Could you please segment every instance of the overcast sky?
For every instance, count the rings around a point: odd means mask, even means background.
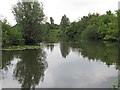
[[[88,15],[90,13],[96,13],[96,12],[100,14],[104,14],[106,11],[111,10],[113,12],[118,9],[118,3],[120,0],[38,0],[39,2],[43,2],[44,8],[44,12],[47,17],[48,17],[48,21],[49,21],[49,17],[53,17],[53,18],[55,22],[55,23],[59,24],[62,16],[65,14],[67,15],[67,16],[70,20],[72,22],[79,19],[80,18],[85,15]],[[5,17],[6,17],[8,21],[11,25],[15,25],[16,23],[14,19],[14,17],[11,10],[12,6],[17,3],[18,0],[1,0],[0,5],[0,17],[1,15]]]

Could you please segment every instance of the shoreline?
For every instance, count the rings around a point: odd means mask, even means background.
[[[41,46],[29,45],[23,45],[19,46],[7,46],[1,49],[5,51],[20,50],[28,50],[39,49],[40,47]]]

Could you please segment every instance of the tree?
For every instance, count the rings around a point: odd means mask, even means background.
[[[117,23],[118,21],[118,37],[119,35],[118,39],[120,42],[120,10],[119,8],[116,12],[117,16],[117,21],[118,19]]]
[[[51,22],[50,28],[53,29],[55,28],[54,21],[54,20],[51,16],[50,19],[50,24]]]
[[[12,11],[18,24],[22,26],[22,28],[23,36],[25,40],[25,44],[37,44],[39,40],[40,42],[42,37],[42,33],[41,24],[43,23],[44,17],[45,16],[43,12],[43,5],[42,3],[38,3],[38,1],[34,2],[34,0],[30,2],[26,2],[20,1],[18,2],[16,6],[15,4]]]
[[[2,22],[1,20],[2,24],[2,47],[6,46],[7,45],[19,45],[24,44],[24,40],[22,36],[22,34],[18,29],[13,27],[8,24],[6,19]]]
[[[94,40],[97,39],[97,34],[98,26],[94,24],[92,25],[88,25],[86,29],[86,30],[83,31],[81,36],[83,40],[84,39],[90,39]]]
[[[111,11],[110,10],[105,13],[108,15],[113,15]]]
[[[62,18],[60,24],[60,30],[61,28],[62,32],[66,32],[65,31],[68,25],[69,26],[70,25],[70,21],[69,18],[65,17],[67,16],[66,15],[62,16]]]
[[[51,16],[50,19],[51,24],[54,24],[54,20]]]
[[[68,27],[67,28],[65,32],[68,38],[73,39],[81,39],[81,35],[83,32],[83,30],[84,32],[89,25],[97,24],[99,15],[97,12],[96,14],[94,13],[92,14],[88,14],[88,16],[84,16],[81,18],[82,19],[76,22],[70,23],[72,24]]]

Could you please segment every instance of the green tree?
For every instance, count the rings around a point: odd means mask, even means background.
[[[94,24],[93,25],[89,25],[86,29],[86,30],[83,31],[82,35],[82,39],[94,39],[92,40],[97,39],[97,32],[98,26]]]
[[[9,32],[9,37],[11,45],[19,45],[24,44],[24,40],[22,36],[22,33],[16,29],[11,29]]]
[[[95,24],[96,25],[98,21],[99,14],[95,13],[97,14],[93,13],[94,14],[88,14],[88,16],[84,16],[81,18],[82,19],[77,22],[70,23],[72,24],[68,27],[67,28],[65,32],[67,36],[67,37],[71,39],[71,38],[74,39],[81,39],[81,35],[84,30],[86,30],[86,28],[90,25]]]
[[[42,31],[42,35],[44,35],[48,34],[49,30],[50,30],[50,26],[48,22],[46,22],[46,23],[41,25],[42,27],[41,26],[43,33]],[[44,37],[43,36],[43,38],[44,38]]]
[[[110,10],[105,13],[108,15],[113,15],[111,11]]]
[[[54,21],[54,20],[51,16],[50,19],[50,24],[51,22],[50,28],[53,29],[55,28]]]
[[[51,24],[54,24],[54,20],[51,16],[50,19]]]
[[[17,45],[24,44],[24,40],[21,32],[15,28],[14,28],[7,23],[7,20],[3,20],[2,25],[2,47],[6,46],[7,45]]]
[[[70,25],[70,21],[69,18],[65,17],[67,16],[66,15],[62,16],[62,18],[60,24],[60,28],[62,31],[64,33],[68,25],[69,26]]]
[[[9,35],[8,34],[9,30],[11,30],[12,29],[10,25],[6,23],[8,22],[4,21],[2,23],[2,47],[6,46],[4,45],[9,45],[10,43]]]
[[[110,11],[107,11],[106,14],[102,15],[97,14],[99,13],[88,14],[88,16],[84,16],[77,22],[70,23],[72,24],[65,30],[65,35],[66,33],[67,38],[72,39],[76,39],[78,40],[82,38],[83,40],[83,38],[92,39],[99,39],[113,41],[118,41],[118,39],[120,35],[118,35],[119,31],[117,30],[120,28],[119,21],[120,21],[119,18],[119,11],[115,11],[117,12],[117,16]]]
[[[118,38],[120,42],[120,9],[116,11],[117,16],[118,28],[118,35],[119,37]]]
[[[112,13],[111,11],[107,11],[106,14],[107,15],[103,15],[99,17],[98,22],[99,23],[97,23],[99,27],[97,32],[99,36],[99,39],[108,40],[112,41],[115,40],[113,41],[118,40],[118,27],[117,16],[113,14]]]
[[[20,1],[18,2],[16,6],[15,4],[12,11],[18,24],[22,26],[22,28],[23,36],[25,40],[25,44],[37,44],[39,40],[40,42],[42,37],[42,33],[41,24],[43,23],[44,17],[45,16],[43,12],[43,5],[42,3],[38,3],[38,1],[34,2],[34,0],[30,2],[26,2]]]

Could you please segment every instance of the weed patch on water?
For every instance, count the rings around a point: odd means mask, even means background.
[[[22,46],[10,46],[2,48],[2,50],[24,50],[35,49],[39,49],[40,47],[41,46],[36,46],[28,45],[24,45]]]

